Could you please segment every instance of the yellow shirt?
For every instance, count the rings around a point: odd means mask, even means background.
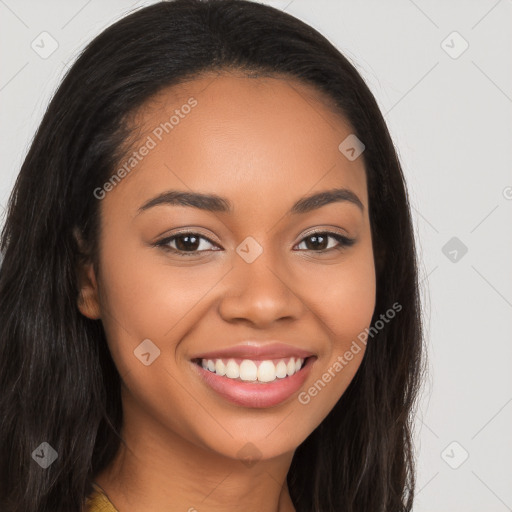
[[[92,483],[94,490],[88,497],[86,503],[86,507],[84,512],[119,512],[110,501],[107,496],[104,492],[97,484]]]

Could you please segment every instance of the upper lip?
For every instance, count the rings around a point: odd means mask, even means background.
[[[234,346],[216,350],[209,352],[203,352],[192,357],[192,359],[209,359],[232,358],[251,359],[255,360],[266,359],[274,359],[292,357],[306,358],[315,355],[311,352],[282,342],[268,343],[263,345],[257,342],[244,342],[244,343]]]

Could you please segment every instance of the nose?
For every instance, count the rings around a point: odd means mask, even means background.
[[[271,258],[266,256],[265,252],[250,264],[241,259],[237,260],[229,276],[229,280],[219,306],[219,313],[226,322],[246,322],[257,328],[267,328],[279,320],[295,321],[303,314],[305,307],[296,290],[297,280],[292,278],[290,271],[272,264]]]

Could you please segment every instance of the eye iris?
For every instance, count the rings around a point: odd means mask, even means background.
[[[200,243],[200,237],[192,235],[182,235],[175,238],[176,246],[178,250],[187,251],[193,251],[197,249]],[[182,240],[186,240],[189,242],[182,243],[179,241],[184,241]]]
[[[328,237],[320,235],[312,235],[306,238],[306,245],[312,246],[311,249],[324,249],[326,248],[325,243]],[[308,241],[313,241],[313,243],[308,245]]]

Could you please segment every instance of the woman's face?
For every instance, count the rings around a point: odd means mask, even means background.
[[[84,315],[102,320],[110,349],[123,382],[124,421],[143,436],[178,438],[227,457],[270,458],[293,450],[319,425],[348,387],[364,356],[364,344],[354,351],[353,341],[370,324],[375,304],[376,285],[363,157],[349,160],[338,147],[352,133],[349,125],[327,108],[316,91],[298,82],[275,78],[251,78],[225,74],[210,74],[164,91],[139,112],[140,140],[126,159],[119,163],[117,177],[95,195],[101,198],[100,273],[82,285],[86,301],[79,306]],[[171,191],[225,198],[176,202]],[[334,200],[306,201],[309,196],[336,189],[347,189]],[[290,377],[292,355],[308,357],[305,367]],[[219,376],[195,360],[203,355],[218,370]],[[282,344],[267,354],[253,350]],[[241,371],[245,380],[219,375],[226,371],[233,377]],[[344,246],[338,236],[355,240]]]

